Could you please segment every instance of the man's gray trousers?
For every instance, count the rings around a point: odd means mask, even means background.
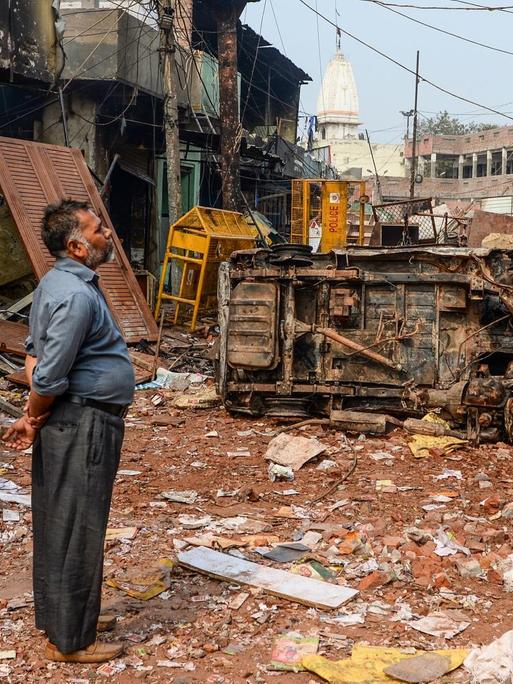
[[[33,574],[36,627],[46,632],[51,643],[65,654],[94,644],[101,602],[104,544],[114,482],[118,466],[124,431],[124,419],[92,407],[82,406],[59,400],[45,426],[40,430],[33,448],[32,479],[32,501],[34,548]]]

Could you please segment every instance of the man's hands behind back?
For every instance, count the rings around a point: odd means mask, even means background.
[[[30,447],[34,441],[38,430],[31,424],[31,419],[25,415],[18,419],[12,426],[8,428],[2,438],[3,441],[10,447],[20,451]]]

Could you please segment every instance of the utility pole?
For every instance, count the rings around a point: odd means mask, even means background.
[[[254,2],[260,0],[217,0],[211,5],[217,22],[219,74],[220,119],[221,129],[221,159],[223,208],[229,210],[238,210],[241,206],[240,161],[240,146],[242,130],[239,114],[238,63],[237,25],[239,18],[248,2]]]
[[[236,211],[240,208],[240,196],[241,192],[240,175],[240,141],[241,125],[239,118],[238,59],[237,22],[246,4],[246,0],[221,0],[214,5],[214,10],[217,21],[218,43],[220,113],[221,139],[222,200],[224,209]]]
[[[414,110],[412,109],[408,111],[401,111],[400,113],[404,116],[406,117],[407,124],[406,135],[406,139],[409,140],[410,134],[410,119],[414,114]]]
[[[413,199],[415,194],[415,183],[417,163],[417,136],[418,114],[418,102],[419,76],[419,64],[420,54],[417,50],[416,63],[415,88],[414,110],[413,115],[413,130],[412,151],[412,155],[410,177],[410,199]]]
[[[177,97],[177,81],[175,56],[176,52],[174,33],[174,17],[173,0],[163,0],[158,5],[160,36],[160,53],[164,95],[164,119],[167,165],[168,204],[169,210],[169,224],[175,223],[181,214],[181,186],[180,163],[179,124]]]
[[[375,159],[367,128],[365,132],[372,161],[373,165],[376,185],[376,188],[378,195],[379,202],[382,203],[383,201],[383,196],[381,186],[380,179],[375,161]]]

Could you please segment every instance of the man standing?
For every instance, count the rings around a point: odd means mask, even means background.
[[[31,387],[25,415],[13,425],[3,439],[16,449],[23,449],[33,443],[32,494],[34,549],[33,571],[36,626],[48,635],[45,657],[58,662],[102,662],[121,655],[122,645],[97,641],[97,623],[100,611],[104,543],[114,481],[118,466],[124,431],[124,418],[128,405],[132,402],[135,382],[133,370],[126,345],[99,288],[96,269],[113,258],[111,231],[86,203],[63,200],[46,208],[41,231],[43,241],[56,260],[54,267],[42,279],[35,292],[30,318],[26,368]]]

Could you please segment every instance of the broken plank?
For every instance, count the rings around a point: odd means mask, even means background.
[[[34,295],[34,290],[21,299],[10,306],[0,315],[0,319],[5,319],[10,318],[18,313],[28,306],[32,304],[33,299]]]
[[[26,357],[26,352],[24,346],[24,342],[28,335],[28,326],[18,323],[2,320],[0,323],[0,351],[11,353],[19,356]]]
[[[29,383],[25,373],[25,369],[22,369],[5,376],[9,382],[27,387],[29,387]]]
[[[4,399],[0,397],[0,410],[16,418],[23,417],[23,411],[9,402]]]
[[[334,585],[251,562],[206,548],[200,547],[178,554],[178,562],[184,567],[221,580],[247,585],[263,589],[276,596],[310,606],[328,609],[335,609],[356,597],[359,592],[349,587]]]

